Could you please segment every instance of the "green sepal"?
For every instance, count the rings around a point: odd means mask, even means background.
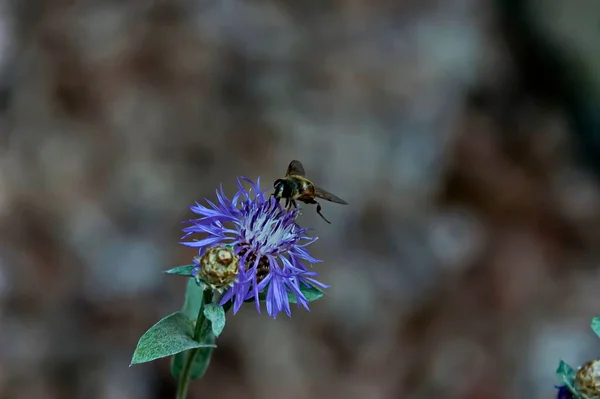
[[[304,295],[308,302],[312,302],[320,298],[324,295],[323,291],[316,287],[312,285],[301,284],[300,290]],[[293,304],[298,303],[297,298],[295,293],[288,292],[288,301]],[[265,290],[259,293],[259,301],[262,302],[266,301],[267,294]],[[249,299],[245,300],[245,302],[253,302],[255,301],[254,297]]]
[[[211,323],[211,331],[214,336],[218,337],[224,329],[226,320],[225,311],[223,307],[218,305],[219,304],[211,303],[206,305],[203,311],[205,316]]]
[[[592,329],[599,338],[600,336],[600,317],[596,317],[592,319],[591,326]]]
[[[600,337],[600,317],[594,317],[591,322],[591,328],[598,337]],[[576,398],[595,399],[599,399],[600,397],[600,396],[597,395],[593,397],[589,397],[589,398],[583,395],[583,394],[578,393],[574,395]],[[574,389],[570,391],[574,392],[575,388],[572,388]],[[575,386],[574,381],[573,383],[573,387]],[[575,379],[575,377],[572,378]]]
[[[174,275],[180,275],[188,277],[192,276],[193,269],[197,267],[196,265],[192,264],[188,265],[179,266],[165,271],[164,272],[164,273]]]
[[[559,380],[565,385],[574,396],[576,398],[581,398],[581,396],[576,390],[574,386],[575,384],[575,379],[576,373],[574,369],[568,364],[561,360],[558,367],[556,371],[556,375]]]
[[[171,356],[195,348],[215,348],[214,343],[203,343],[193,340],[194,323],[185,315],[181,312],[176,312],[160,320],[144,333],[138,342],[130,365],[148,362],[161,358]]]

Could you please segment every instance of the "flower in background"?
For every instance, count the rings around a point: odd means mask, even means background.
[[[217,204],[207,200],[208,206],[197,204],[189,209],[202,217],[188,221],[191,225],[183,229],[185,238],[193,234],[203,234],[204,238],[181,243],[198,249],[201,257],[213,247],[228,245],[233,246],[235,255],[239,256],[239,267],[237,278],[223,295],[220,305],[232,301],[235,315],[245,300],[255,299],[257,311],[260,312],[259,294],[266,292],[265,298],[267,313],[274,318],[282,311],[291,316],[288,293],[295,294],[297,303],[308,309],[308,301],[300,289],[302,285],[312,285],[323,288],[328,287],[312,278],[319,275],[306,269],[305,262],[312,264],[320,261],[312,257],[305,248],[317,239],[306,236],[307,229],[302,228],[295,223],[298,209],[285,210],[274,197],[266,197],[260,189],[260,178],[255,182],[243,177],[237,179],[238,190],[231,200],[226,197],[222,187],[216,192]],[[241,180],[248,182],[251,187],[247,190],[242,184]]]

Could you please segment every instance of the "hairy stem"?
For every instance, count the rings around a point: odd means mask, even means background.
[[[179,377],[177,389],[177,399],[186,399],[189,385],[192,366],[197,355],[202,348],[195,348],[188,351],[188,356]],[[212,298],[212,290],[205,290],[203,293],[203,301],[198,313],[193,338],[195,341],[199,341],[205,335],[205,331],[210,328],[210,322],[204,315],[204,307]]]

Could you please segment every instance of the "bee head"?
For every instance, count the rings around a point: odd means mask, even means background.
[[[273,188],[274,186],[274,194],[273,194],[277,199],[282,198],[285,187],[285,183],[283,179],[277,179],[274,183]]]

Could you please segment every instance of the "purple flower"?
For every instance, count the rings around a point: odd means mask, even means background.
[[[220,302],[221,306],[231,300],[234,314],[238,311],[245,300],[254,298],[257,310],[260,314],[259,293],[266,291],[266,305],[267,313],[274,318],[283,310],[291,317],[288,293],[296,294],[297,302],[308,310],[308,302],[300,287],[312,285],[324,288],[328,287],[311,278],[319,274],[307,270],[304,262],[313,263],[321,262],[309,254],[305,248],[317,239],[305,235],[308,230],[297,225],[295,221],[298,210],[284,210],[274,197],[266,197],[260,189],[260,177],[255,183],[246,177],[236,179],[239,189],[231,200],[226,197],[222,187],[216,191],[217,203],[206,200],[209,206],[204,206],[197,203],[189,209],[202,217],[188,221],[192,225],[183,229],[185,238],[195,233],[204,234],[203,238],[181,243],[199,249],[199,256],[203,255],[207,249],[221,245],[232,245],[240,258],[238,279],[224,294]],[[242,184],[241,179],[252,185],[248,191]]]
[[[573,397],[572,393],[570,391],[567,386],[556,386],[554,387],[558,389],[557,399],[572,399]]]

